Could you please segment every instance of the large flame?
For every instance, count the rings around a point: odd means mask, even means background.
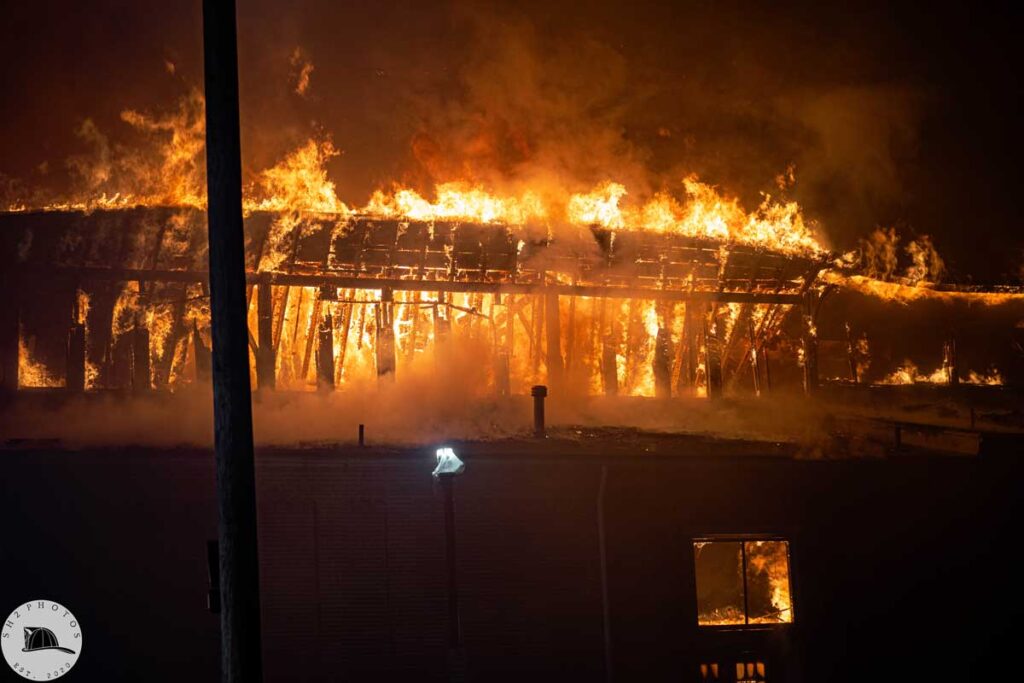
[[[503,197],[492,194],[480,187],[466,182],[455,181],[438,185],[435,189],[436,200],[430,201],[412,189],[404,188],[388,193],[378,190],[361,212],[367,214],[427,221],[441,219],[460,219],[483,223],[525,224],[533,220],[543,219],[548,213],[537,195],[527,192],[519,196]]]
[[[326,163],[340,153],[329,140],[318,141],[311,139],[289,154],[278,164],[261,172],[255,187],[251,188],[245,202],[246,209],[280,212],[285,211],[301,211],[342,214],[348,213],[348,208],[337,196],[335,184],[327,178]]]
[[[567,207],[568,220],[580,224],[596,224],[613,229],[625,228],[683,235],[715,241],[748,245],[786,253],[821,255],[825,250],[795,202],[777,203],[768,195],[754,212],[746,212],[736,199],[724,196],[713,187],[691,176],[684,179],[685,200],[681,201],[666,193],[657,194],[650,200],[641,204],[619,206],[628,193],[622,184],[609,181],[601,184],[590,193],[571,195]]]
[[[451,220],[519,226],[539,224],[557,242],[562,225],[679,235],[716,243],[721,251],[739,245],[822,260],[829,255],[819,235],[796,203],[767,196],[750,211],[736,199],[691,175],[680,179],[674,190],[644,196],[611,177],[583,193],[576,187],[540,187],[503,192],[460,177],[435,185],[431,191],[399,185],[379,189],[365,201],[346,201],[330,177],[329,166],[341,153],[327,136],[309,139],[281,157],[277,164],[251,175],[243,199],[244,210],[276,213],[258,269],[279,270],[293,253],[296,230],[340,230],[353,215],[422,221]],[[375,350],[382,327],[391,324],[400,366],[424,362],[441,343],[433,331],[441,321],[461,343],[507,355],[513,383],[520,387],[545,380],[547,369],[544,304],[539,297],[500,297],[490,294],[457,294],[428,300],[425,294],[396,294],[394,304],[382,304],[379,292],[340,291],[339,302],[321,301],[313,288],[274,288],[275,346],[290,350],[276,355],[283,386],[315,387],[316,373],[310,355],[318,325],[330,323],[335,329],[337,382],[361,381],[373,375],[379,362]],[[93,154],[69,160],[79,188],[72,197],[40,204],[19,199],[8,206],[11,211],[116,209],[137,206],[205,207],[204,102],[199,90],[191,90],[173,111],[161,115],[125,110],[120,117],[145,142],[136,150],[113,144],[88,120],[80,127],[80,137],[93,147]],[[563,334],[565,372],[595,394],[613,377],[620,393],[652,397],[656,392],[655,368],[658,343],[680,351],[670,361],[673,393],[681,386],[684,305],[635,300],[602,301],[562,296],[557,314]],[[845,266],[822,274],[823,281],[901,303],[923,298],[951,299],[967,296],[991,305],[1022,297],[1018,292],[967,294],[935,288],[945,266],[928,237],[915,238],[901,253],[894,230],[878,230],[861,245],[859,275]],[[172,304],[148,301],[137,285],[124,286],[115,306],[112,326],[115,339],[130,329],[147,328],[153,359],[170,359],[171,375],[185,368],[187,353]],[[730,362],[756,364],[756,355],[747,346],[748,331],[756,329],[762,343],[777,335],[783,318],[773,306],[728,304],[709,317],[704,309],[699,313]],[[709,343],[703,331],[686,340],[691,392],[707,394]],[[926,375],[908,363],[881,381],[885,383],[942,382],[949,377],[944,367]],[[21,364],[25,382],[50,387],[55,381],[23,346]],[[296,56],[298,94],[306,94],[312,66]],[[968,374],[965,383],[999,384],[998,373]],[[184,315],[191,321],[203,319],[190,302]],[[87,386],[94,386],[98,373],[94,367],[87,369]],[[900,253],[909,264],[901,276],[898,271]]]

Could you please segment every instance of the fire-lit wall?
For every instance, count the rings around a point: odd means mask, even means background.
[[[1012,652],[1011,627],[1023,609],[1010,558],[1020,516],[1021,465],[995,452],[972,458],[800,461],[763,455],[714,442],[679,441],[676,456],[623,458],[583,455],[575,447],[522,444],[461,447],[468,469],[455,482],[459,594],[467,676],[477,681],[604,680],[608,660],[615,680],[696,681],[699,663],[752,657],[767,662],[769,681],[915,680],[924,669],[935,679],[975,680]],[[258,459],[264,652],[268,680],[449,680],[449,656],[442,498],[430,476],[430,451],[290,451],[263,452]],[[0,559],[5,567],[0,599],[5,604],[44,594],[74,608],[88,640],[76,670],[89,680],[217,680],[217,618],[206,612],[205,541],[216,536],[212,457],[204,452],[61,452],[44,449],[6,452],[0,513],[7,522]],[[759,631],[719,632],[698,627],[692,539],[716,534],[773,534],[790,540],[794,623]],[[603,529],[606,550],[608,642],[604,634],[600,541]],[[602,507],[601,468],[607,468]]]

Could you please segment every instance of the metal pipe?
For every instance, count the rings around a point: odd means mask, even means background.
[[[544,438],[546,433],[545,424],[545,407],[544,402],[547,395],[547,387],[543,385],[532,386],[531,393],[534,403],[534,435],[538,438]]]
[[[215,449],[219,516],[219,560],[221,583],[221,678],[225,683],[262,681],[260,607],[251,393],[249,371],[244,237],[241,200],[241,164],[235,0],[204,0],[203,7],[207,182]]]

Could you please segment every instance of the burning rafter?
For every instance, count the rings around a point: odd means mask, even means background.
[[[256,213],[247,221],[251,281],[293,286],[329,285],[344,288],[419,291],[565,295],[683,301],[794,303],[827,261],[741,246],[729,246],[696,237],[599,228],[579,229],[574,242],[531,238],[528,227],[448,221],[418,221],[364,217],[318,215],[296,221],[287,235],[273,235],[278,214]],[[188,209],[136,209],[132,211],[79,213],[11,214],[2,218],[8,230],[50,233],[52,251],[34,250],[30,268],[51,268],[85,280],[115,280],[149,282],[204,282],[205,269],[189,236],[168,234],[167,224],[197,225],[200,217]],[[127,240],[148,242],[149,261],[128,253],[119,256],[117,245]]]
[[[581,392],[654,396],[715,393],[745,385],[757,392],[772,388],[771,349],[782,350],[801,366],[808,392],[817,387],[816,312],[822,294],[858,277],[832,269],[829,254],[770,249],[677,233],[598,226],[561,226],[553,239],[546,225],[485,223],[436,218],[421,220],[374,215],[253,211],[245,222],[254,375],[260,385],[296,388],[342,386],[356,376],[386,376],[415,365],[431,348],[433,357],[453,333],[478,339],[491,359],[484,381],[501,394],[564,377]],[[42,286],[56,287],[75,301],[65,380],[48,370],[55,360],[16,334],[0,343],[15,349],[23,381],[36,385],[161,387],[208,374],[209,337],[203,213],[186,207],[140,207],[116,211],[15,213],[0,216],[0,235],[9,291],[33,291]],[[1015,291],[972,296],[1020,297]],[[786,319],[790,321],[787,342],[779,336]],[[36,315],[21,304],[31,326]]]

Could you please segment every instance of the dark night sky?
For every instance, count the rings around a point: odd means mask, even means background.
[[[774,177],[793,164],[797,181],[790,190],[837,248],[848,248],[878,225],[895,225],[906,235],[930,233],[956,278],[1018,279],[1024,262],[1024,241],[1018,217],[1021,112],[1019,62],[1021,24],[1010,5],[854,3],[840,5],[715,2],[349,2],[241,0],[239,4],[244,164],[250,172],[268,166],[311,134],[330,135],[343,154],[329,165],[343,199],[360,204],[374,188],[396,179],[424,186],[457,173],[500,187],[547,178],[581,189],[602,178],[620,178],[637,191],[678,188],[679,180],[690,171],[755,205],[760,190],[774,191]],[[130,134],[118,117],[121,110],[165,111],[201,80],[201,2],[61,2],[7,3],[0,32],[3,150],[0,156],[0,181],[61,188],[71,183],[65,159],[87,149],[74,132],[87,117],[114,141]],[[296,96],[290,56],[298,46],[315,66],[308,97]]]

